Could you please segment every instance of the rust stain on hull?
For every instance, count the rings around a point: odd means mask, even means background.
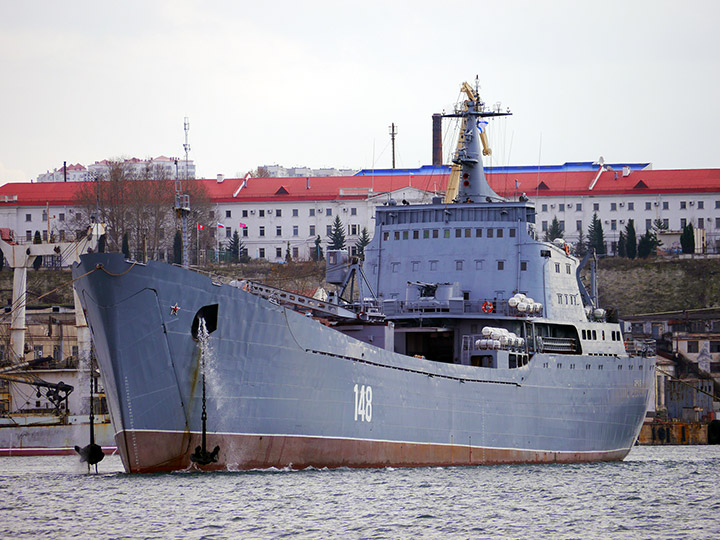
[[[220,445],[219,462],[199,468],[206,470],[241,470],[271,468],[284,468],[303,469],[308,467],[329,468],[349,467],[354,468],[452,466],[511,464],[571,463],[623,460],[630,448],[604,452],[558,452],[472,447],[465,445],[455,445],[321,438],[305,436],[287,436],[207,434],[208,449]],[[134,473],[149,473],[188,469],[194,467],[188,449],[200,444],[200,434],[193,433],[188,446],[187,433],[135,432],[138,456],[133,455],[134,449],[123,446],[124,437],[118,433],[118,446],[124,462],[131,465],[126,469]],[[148,466],[138,467],[135,463],[146,463]]]

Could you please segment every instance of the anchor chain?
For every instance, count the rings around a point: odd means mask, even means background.
[[[202,403],[201,422],[202,426],[201,445],[197,446],[194,453],[190,457],[191,461],[200,465],[206,465],[218,461],[218,456],[220,448],[218,444],[211,452],[208,452],[206,444],[206,430],[207,422],[206,399],[205,361],[204,351],[202,357]]]

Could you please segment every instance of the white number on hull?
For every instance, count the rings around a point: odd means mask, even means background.
[[[354,384],[354,402],[355,406],[354,411],[354,420],[358,422],[358,418],[362,421],[367,422],[371,422],[372,416],[372,390],[371,386]]]

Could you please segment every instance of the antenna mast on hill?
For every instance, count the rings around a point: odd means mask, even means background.
[[[176,180],[175,184],[176,192],[175,205],[176,215],[181,219],[182,229],[182,264],[184,268],[189,268],[189,244],[187,222],[187,217],[190,211],[189,195],[182,192],[182,184],[176,169]],[[184,117],[184,122],[185,142],[183,146],[185,152],[184,175],[187,185],[188,175],[188,167],[190,146],[188,141],[189,123],[188,117]]]

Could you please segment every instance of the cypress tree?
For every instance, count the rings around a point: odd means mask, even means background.
[[[597,213],[594,213],[588,232],[588,248],[595,249],[596,254],[603,255],[606,253],[605,248],[605,240],[601,220],[598,218]]]
[[[637,243],[636,232],[634,226],[634,219],[629,219],[626,228],[626,233],[625,231],[627,257],[631,259],[636,258],[637,254]]]
[[[625,232],[621,231],[619,236],[618,245],[617,243],[618,256],[623,257],[627,257],[627,246]]]
[[[129,236],[127,232],[126,231],[123,235],[122,240],[122,252],[127,260],[131,258],[129,246]]]
[[[683,254],[690,254],[694,253],[694,231],[692,223],[688,223],[683,229],[680,239],[681,246]]]
[[[563,238],[563,231],[558,220],[555,215],[548,230],[546,231],[544,239],[547,242],[551,242],[558,238]]]
[[[37,256],[33,262],[33,268],[37,271],[42,266],[42,262],[43,260],[42,256]],[[42,239],[39,231],[35,231],[33,240],[33,244],[42,244]]]

